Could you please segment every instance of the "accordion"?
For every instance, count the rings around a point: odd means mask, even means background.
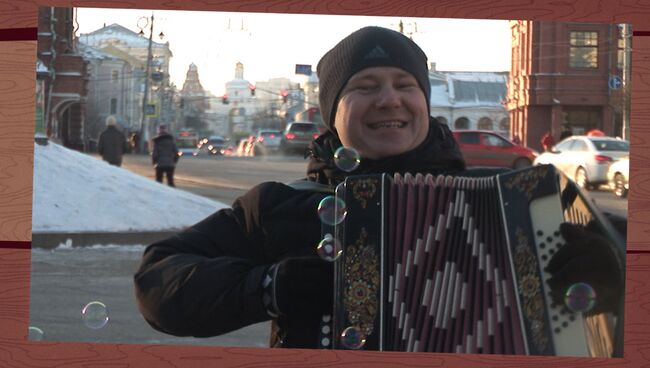
[[[334,264],[335,284],[333,317],[325,316],[323,331],[330,333],[324,340],[330,348],[394,351],[583,356],[612,357],[616,338],[613,326],[617,317],[607,314],[586,317],[565,307],[553,304],[545,281],[549,276],[543,270],[550,257],[564,244],[558,226],[563,222],[582,223],[595,220],[616,245],[625,248],[624,242],[612,226],[571,181],[549,164],[485,177],[383,174],[351,176],[337,188],[336,194],[346,205],[345,221],[322,230],[341,244],[342,252]]]

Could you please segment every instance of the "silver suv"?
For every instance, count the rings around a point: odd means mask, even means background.
[[[289,122],[284,130],[280,146],[282,152],[286,153],[293,152],[303,152],[308,146],[311,141],[320,135],[320,131],[317,124],[309,122]]]

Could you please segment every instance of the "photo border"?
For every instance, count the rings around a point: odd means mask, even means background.
[[[646,242],[650,227],[650,174],[650,97],[650,4],[636,1],[615,1],[540,2],[503,0],[435,1],[413,0],[378,1],[284,0],[260,1],[204,0],[193,2],[178,0],[146,0],[137,2],[81,1],[17,1],[0,3],[0,143],[0,337],[0,367],[49,367],[53,364],[66,367],[112,366],[127,367],[179,367],[232,366],[261,367],[294,366],[343,367],[351,366],[458,367],[542,367],[638,367],[650,362],[650,336],[646,325],[650,317],[650,304],[643,301],[650,293],[650,246]],[[625,358],[611,359],[420,353],[403,353],[293,349],[230,348],[202,346],[28,342],[29,305],[31,254],[31,234],[36,36],[38,10],[39,6],[132,8],[145,9],[232,11],[241,12],[300,13],[488,19],[511,19],[616,23],[631,23],[633,27],[631,133],[631,187],[628,205],[628,226],[625,331]]]

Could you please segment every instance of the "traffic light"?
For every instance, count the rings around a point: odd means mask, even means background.
[[[251,96],[255,96],[255,94],[256,86],[252,84],[249,84],[249,87]]]
[[[228,95],[226,94],[224,94],[221,99],[222,100],[222,104],[227,105],[225,104],[229,104]]]
[[[281,95],[283,102],[283,103],[287,103],[288,97],[288,92],[287,90],[283,90],[281,91]]]

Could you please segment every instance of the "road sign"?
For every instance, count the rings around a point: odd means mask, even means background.
[[[614,90],[619,89],[622,85],[622,81],[620,77],[616,75],[612,75],[614,76],[610,76],[608,84],[609,84],[609,88]]]
[[[156,117],[157,115],[157,108],[156,104],[147,104],[146,106],[145,115],[148,117]]]
[[[311,75],[312,72],[311,65],[297,64],[296,63],[295,70],[295,74]]]

